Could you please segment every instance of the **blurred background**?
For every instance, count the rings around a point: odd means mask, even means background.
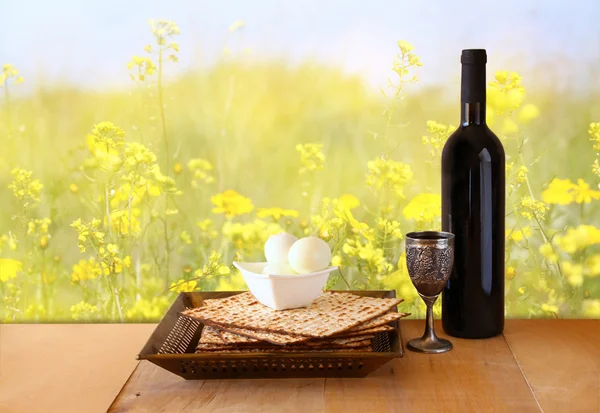
[[[179,291],[246,289],[242,279],[230,263],[234,260],[263,260],[262,247],[268,235],[288,230],[298,236],[315,234],[328,241],[343,272],[330,277],[328,288],[393,288],[406,300],[403,310],[422,318],[424,308],[407,275],[403,253],[403,233],[440,227],[440,152],[459,120],[460,52],[464,47],[488,49],[488,124],[502,138],[507,154],[506,312],[509,317],[600,317],[600,164],[600,80],[596,74],[600,67],[600,4],[594,1],[506,1],[501,4],[472,1],[301,1],[196,1],[57,1],[50,3],[0,0],[0,209],[0,322],[134,322],[158,320]]]

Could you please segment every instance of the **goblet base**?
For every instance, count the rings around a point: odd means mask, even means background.
[[[407,348],[412,351],[429,354],[437,354],[446,352],[451,350],[453,347],[452,343],[446,339],[440,338],[431,339],[430,337],[423,337],[410,340],[407,344]]]

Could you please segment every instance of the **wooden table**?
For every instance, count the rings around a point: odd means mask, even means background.
[[[323,379],[186,381],[145,361],[137,363],[134,358],[156,325],[0,325],[0,413],[19,413],[120,412],[341,412],[503,412],[600,412],[600,320],[507,320],[504,336],[486,340],[452,340],[456,347],[449,353],[431,356],[407,352],[403,359],[394,360],[364,379]],[[405,339],[420,335],[424,321],[401,321]],[[154,383],[153,391],[149,391],[150,383]]]

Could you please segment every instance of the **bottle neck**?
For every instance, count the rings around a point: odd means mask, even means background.
[[[475,103],[464,103],[464,101],[461,105],[461,125],[466,126],[472,124],[480,125],[485,123],[486,115],[486,107],[485,102],[483,103],[479,102]]]
[[[463,63],[461,77],[461,124],[464,126],[472,124],[481,124],[485,123],[486,113],[486,68],[485,63],[473,64]]]

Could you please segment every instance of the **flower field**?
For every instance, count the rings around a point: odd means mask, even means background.
[[[245,283],[231,264],[234,260],[263,261],[262,247],[268,236],[285,230],[298,236],[317,235],[328,242],[341,272],[332,274],[327,287],[339,289],[395,289],[406,301],[403,310],[422,318],[425,309],[408,277],[403,251],[403,234],[416,229],[440,229],[440,155],[444,144],[459,118],[458,96],[440,87],[419,87],[419,78],[427,76],[427,63],[418,56],[418,45],[399,40],[396,56],[390,56],[390,82],[380,92],[370,90],[359,77],[310,61],[293,66],[281,61],[255,61],[243,49],[227,48],[217,64],[188,72],[178,71],[179,27],[169,20],[150,21],[147,45],[131,51],[132,60],[123,62],[132,78],[130,88],[97,92],[71,87],[38,85],[27,95],[15,93],[27,80],[10,63],[0,67],[0,304],[0,322],[134,322],[158,320],[179,291],[244,290]],[[556,92],[534,87],[513,68],[488,74],[488,124],[502,139],[507,154],[506,311],[508,317],[600,317],[600,110],[597,95],[563,98]]]

